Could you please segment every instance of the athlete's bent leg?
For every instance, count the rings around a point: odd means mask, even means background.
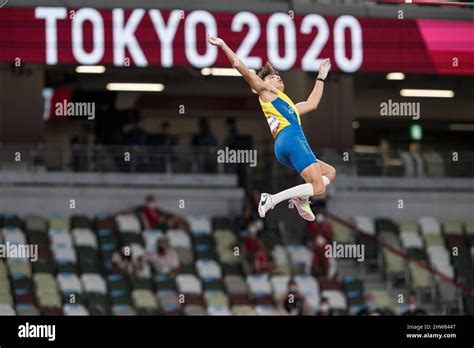
[[[321,171],[323,178],[324,182],[325,181],[324,177],[325,175],[328,179],[330,184],[335,178],[336,174],[336,169],[330,165],[318,159],[318,163],[320,164]]]
[[[327,176],[325,180],[322,173],[320,163],[313,163],[305,168],[301,173],[301,175],[305,181],[313,186],[313,196],[324,196],[326,190],[326,186],[330,181]]]

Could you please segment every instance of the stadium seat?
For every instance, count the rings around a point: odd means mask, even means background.
[[[418,291],[422,290],[429,291],[431,287],[432,283],[432,276],[430,272],[416,264],[412,262],[409,265],[409,270],[411,281],[411,288]]]
[[[184,308],[184,314],[190,316],[204,316],[208,314],[206,309],[201,305],[185,305]]]
[[[151,252],[155,252],[157,247],[157,241],[160,239],[164,238],[164,234],[161,230],[153,229],[148,229],[143,232],[143,236],[145,243],[145,247],[146,251]]]
[[[355,216],[351,218],[351,222],[360,230],[370,235],[374,235],[376,234],[376,230],[374,221],[368,217],[364,216]]]
[[[236,275],[226,275],[224,278],[224,282],[227,292],[229,296],[229,299],[232,305],[244,305],[249,304],[248,289],[247,284],[244,279],[240,276]]]
[[[430,235],[441,235],[441,226],[438,220],[433,217],[429,217],[425,216],[426,217],[421,217],[418,219],[418,223],[420,227],[420,230],[423,236]]]
[[[31,264],[28,259],[18,258],[9,258],[7,261],[8,268],[11,275],[21,275],[27,277],[31,277],[32,275]]]
[[[158,304],[153,293],[149,290],[137,289],[132,292],[132,298],[134,306],[142,314],[157,314],[158,308]]]
[[[78,247],[89,247],[95,249],[97,249],[98,245],[97,240],[95,235],[90,229],[86,228],[75,228],[72,230],[72,234],[74,238],[74,244]]]
[[[86,273],[81,275],[81,280],[83,287],[83,288],[86,293],[101,294],[107,294],[107,285],[104,279],[98,274]]]
[[[273,304],[273,298],[271,285],[268,275],[264,274],[265,275],[251,275],[247,276],[247,282],[251,296],[254,300],[256,304]]]
[[[304,245],[298,244],[292,244],[294,245],[289,245],[286,249],[288,253],[290,261],[292,272],[294,274],[299,274],[303,273],[307,274],[310,272],[312,261],[312,253],[310,249]]]
[[[137,314],[136,311],[133,307],[128,304],[114,304],[112,308],[112,314],[115,316],[134,316]]]
[[[33,231],[46,232],[48,228],[48,224],[47,220],[40,216],[36,215],[26,215],[24,218],[26,230],[29,231]]]
[[[211,306],[223,306],[228,307],[229,305],[229,300],[225,293],[226,292],[224,292],[220,290],[206,290],[204,293],[205,304],[206,303],[208,307]]]
[[[405,231],[400,233],[400,238],[402,245],[404,249],[422,249],[424,248],[423,241],[417,232],[409,231]]]
[[[181,306],[178,296],[175,291],[169,290],[159,290],[157,293],[157,300],[162,314],[169,315],[176,315],[181,313]]]
[[[84,215],[72,215],[70,218],[70,226],[73,230],[77,228],[80,229],[87,229],[92,230],[93,228],[93,224],[89,217]]]
[[[207,311],[209,315],[216,316],[228,316],[232,315],[232,314],[227,306],[221,305],[211,305],[213,306],[208,306]]]
[[[291,271],[290,265],[287,252],[285,248],[284,247],[280,245],[276,245],[271,252],[273,260],[275,264],[275,268],[272,272],[273,274],[282,275],[288,275],[292,272]]]
[[[196,261],[196,268],[199,276],[204,282],[208,282],[221,279],[222,277],[222,272],[221,268],[218,263],[214,260],[204,259],[200,259]]]
[[[16,316],[16,313],[14,309],[11,305],[0,304],[0,316]]]
[[[19,316],[37,316],[40,314],[37,308],[32,304],[17,304],[15,308]]]
[[[443,231],[445,235],[453,235],[462,236],[463,234],[463,226],[461,222],[457,220],[451,219],[446,219],[442,220],[442,225]]]
[[[13,244],[17,245],[18,244],[22,245],[26,244],[26,237],[24,233],[17,227],[5,227],[2,229],[3,239],[5,243]]]
[[[342,292],[337,290],[325,290],[321,292],[321,297],[324,297],[328,299],[331,308],[336,310],[343,311],[347,311],[348,307],[347,303],[346,298]]]
[[[81,304],[65,304],[63,307],[63,311],[64,315],[69,316],[89,316],[89,311]]]
[[[137,234],[141,232],[141,225],[139,219],[133,214],[123,214],[115,216],[117,227],[119,232],[124,233],[135,233]]]
[[[253,307],[248,305],[236,305],[232,307],[231,310],[234,315],[245,316],[243,315],[248,315],[252,316],[257,314]]]
[[[50,216],[49,221],[49,228],[51,229],[55,229],[69,231],[70,229],[69,219],[65,217],[60,214],[54,214]]]
[[[285,275],[275,275],[271,277],[271,282],[273,291],[273,295],[276,302],[281,302],[287,294],[288,292],[288,285],[290,278],[289,276]]]
[[[417,234],[418,232],[418,227],[417,222],[416,220],[406,219],[402,219],[400,220],[399,221],[399,229],[401,233],[413,233]]]
[[[309,275],[295,275],[294,279],[297,284],[299,290],[305,298],[307,302],[309,311],[311,312],[315,312],[319,309],[320,297],[320,290],[318,281],[313,277]]]
[[[331,223],[333,231],[333,240],[338,243],[343,244],[353,243],[354,241],[354,237],[350,229],[346,226],[336,221],[331,221]]]
[[[212,232],[211,222],[210,219],[204,216],[200,215],[193,214],[193,215],[188,216],[188,221],[192,234],[199,234],[210,235]]]
[[[203,289],[201,281],[195,275],[191,274],[179,274],[176,278],[176,285],[179,293],[185,295],[185,303],[190,304],[203,305],[203,296],[202,298]]]
[[[259,315],[266,316],[273,315],[277,314],[275,312],[275,307],[272,305],[264,304],[260,304],[262,305],[256,305],[255,308],[255,312]]]
[[[81,294],[82,292],[82,285],[80,280],[76,274],[70,273],[61,273],[57,275],[57,283],[58,281],[60,291],[64,294]]]
[[[191,237],[184,230],[180,230],[176,229],[177,230],[168,230],[166,234],[169,244],[173,249],[178,248],[182,248],[191,250],[192,248],[192,244]]]

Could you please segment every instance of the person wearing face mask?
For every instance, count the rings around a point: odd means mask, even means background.
[[[320,301],[320,308],[317,314],[319,316],[332,316],[334,315],[333,311],[330,307],[329,301],[326,297],[322,297]]]
[[[417,297],[415,292],[411,292],[409,296],[408,303],[408,309],[401,315],[408,316],[412,316],[427,315],[427,312],[423,309],[418,307],[417,302]]]
[[[383,315],[383,311],[382,311],[378,308],[374,302],[374,298],[372,294],[368,294],[366,297],[366,300],[364,308],[357,313],[358,315],[367,316],[376,316]]]
[[[157,244],[156,252],[148,252],[146,256],[147,261],[152,265],[154,270],[156,274],[167,274],[174,277],[179,271],[180,266],[179,259],[176,253],[172,248],[168,246],[166,240],[161,238],[162,239],[158,239]]]
[[[165,230],[169,228],[174,229],[182,229],[188,231],[188,227],[185,221],[181,218],[173,214],[164,212],[158,208],[156,197],[152,194],[148,194],[145,199],[145,204],[142,209],[139,209],[139,214],[145,229],[152,229],[156,228],[160,229]]]
[[[297,316],[305,314],[304,313],[305,301],[299,290],[296,282],[293,279],[288,282],[288,291],[284,299],[283,306],[288,314],[289,315]]]

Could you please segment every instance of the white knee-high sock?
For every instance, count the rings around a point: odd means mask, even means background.
[[[271,195],[271,198],[275,205],[283,201],[288,200],[292,198],[299,198],[303,197],[312,196],[313,194],[313,188],[312,184],[308,183],[304,184],[302,184],[285,190],[273,195]]]
[[[313,186],[309,183],[305,183],[307,184],[302,184],[288,189],[280,192],[270,196],[276,206],[280,202],[294,198],[310,197],[313,196]],[[324,185],[327,186],[330,182],[328,177],[323,175],[322,178]]]

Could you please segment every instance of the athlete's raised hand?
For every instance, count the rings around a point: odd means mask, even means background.
[[[331,67],[331,63],[329,58],[327,58],[323,60],[322,61],[319,68],[319,73],[318,77],[325,79],[327,76],[329,72]]]
[[[221,47],[225,44],[224,40],[221,39],[217,37],[211,36],[209,36],[207,40],[210,44],[215,46],[217,47]]]

